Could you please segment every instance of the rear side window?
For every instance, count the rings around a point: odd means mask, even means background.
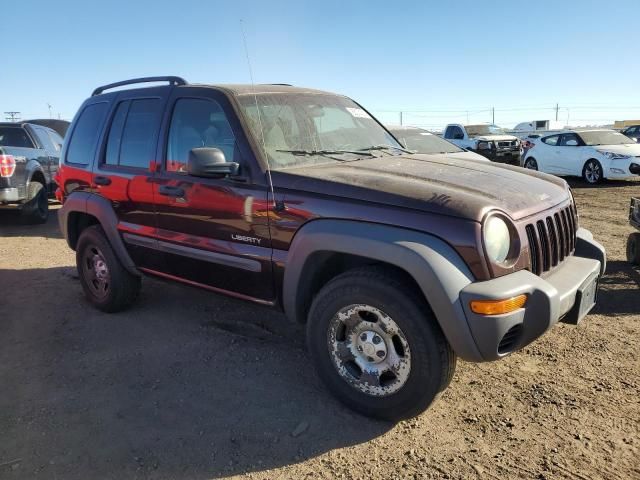
[[[83,111],[78,119],[67,149],[66,162],[84,165],[88,165],[94,156],[102,125],[107,112],[108,103],[99,103],[88,105]]]
[[[33,143],[22,127],[0,127],[0,146],[27,148],[34,148]]]
[[[547,137],[541,139],[542,142],[551,146],[556,146],[558,142],[558,140],[560,136],[559,135],[556,135]]]
[[[46,129],[39,127],[34,128],[38,137],[38,139],[41,145],[47,152],[51,153],[55,153],[56,149],[54,144],[48,134]]]
[[[49,136],[49,137],[54,145],[55,150],[59,153],[61,149],[64,141],[62,137],[54,131],[46,131]]]
[[[162,104],[160,99],[141,99],[123,102],[119,104],[113,119],[109,134],[105,156],[105,164],[135,168],[148,169],[150,162],[154,160],[156,147],[156,135],[159,125]]]

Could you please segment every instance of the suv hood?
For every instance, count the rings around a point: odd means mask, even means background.
[[[472,160],[453,159],[444,155],[414,155],[388,156],[337,163],[295,167],[272,172],[276,193],[285,193],[289,189],[306,192],[343,197],[363,202],[385,204],[479,221],[491,210],[501,210],[513,219],[517,220],[550,208],[566,200],[568,196],[568,187],[564,180],[543,173],[502,164]]]
[[[489,141],[512,141],[517,140],[517,137],[510,135],[500,135],[496,134],[494,135],[490,134],[487,134],[483,135],[479,135],[471,137],[472,138],[476,140]]]

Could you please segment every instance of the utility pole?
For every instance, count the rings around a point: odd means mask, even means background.
[[[47,103],[47,105],[49,112],[49,118],[52,118],[52,105],[49,103]]]
[[[404,125],[403,124],[403,112],[401,111],[399,112],[400,126]]]
[[[495,124],[495,107],[492,107],[492,124]]]
[[[9,112],[4,112],[6,116],[6,120],[8,120],[12,122],[17,122],[20,118],[20,113],[22,112],[16,111],[7,111]]]
[[[555,120],[558,121],[559,105],[557,102],[555,110],[556,112],[555,116]]]

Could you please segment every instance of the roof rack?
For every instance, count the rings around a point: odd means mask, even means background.
[[[162,82],[164,81],[169,82],[170,85],[185,85],[188,83],[183,78],[175,76],[158,76],[154,77],[147,77],[139,78],[117,82],[110,84],[98,87],[93,91],[92,96],[98,95],[102,93],[106,90],[122,86],[140,83],[158,82]]]

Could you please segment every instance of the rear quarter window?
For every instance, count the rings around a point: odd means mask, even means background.
[[[17,126],[15,127],[0,127],[0,146],[26,148],[34,148],[34,144],[26,132],[22,127]]]
[[[78,118],[67,148],[65,162],[83,165],[88,165],[94,159],[98,141],[108,108],[107,102],[87,105]]]

